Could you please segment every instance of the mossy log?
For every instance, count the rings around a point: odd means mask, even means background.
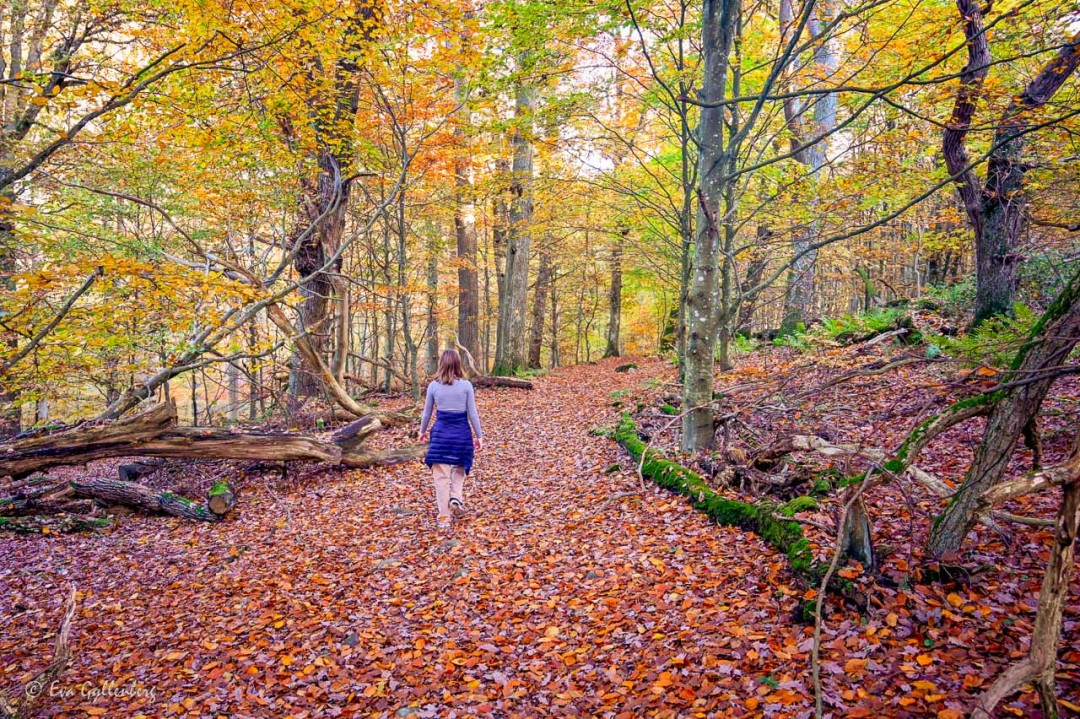
[[[768,503],[748,503],[726,498],[712,490],[701,476],[691,470],[665,458],[653,450],[648,450],[642,463],[642,456],[646,451],[645,443],[641,440],[631,417],[624,413],[615,431],[615,439],[641,466],[642,474],[660,486],[687,497],[694,507],[720,524],[737,527],[755,532],[765,541],[785,554],[795,575],[809,586],[816,586],[827,569],[815,560],[810,545],[799,524],[776,519],[780,506]]]
[[[203,521],[218,521],[222,517],[205,506],[168,490],[156,490],[140,484],[110,478],[100,477],[71,482],[75,495],[94,499],[107,505],[120,505],[151,514],[162,513],[185,518]]]

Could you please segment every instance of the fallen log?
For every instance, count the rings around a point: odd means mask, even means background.
[[[204,521],[219,521],[222,515],[190,499],[181,496],[169,490],[156,490],[141,484],[103,477],[75,481],[71,482],[75,495],[96,500],[107,505],[120,505],[149,513],[163,513],[175,516]],[[211,491],[211,499],[216,489],[219,498],[232,494],[232,506],[235,506],[235,495],[225,482],[218,482]],[[231,507],[226,499],[225,504],[219,504],[227,512]]]
[[[426,447],[422,445],[414,445],[409,447],[380,451],[359,451],[342,454],[341,464],[350,468],[363,468],[377,466],[389,466],[419,459],[425,454]]]
[[[530,390],[534,389],[534,385],[531,381],[509,377],[481,376],[470,380],[474,387],[487,388],[497,387],[500,388],[508,388]]]
[[[152,438],[175,423],[176,414],[175,405],[167,401],[125,420],[83,423],[54,430],[21,435],[8,442],[0,444],[0,476],[25,477],[40,469],[77,462],[83,462],[106,457],[121,456],[114,453],[116,446],[124,447]],[[71,460],[72,455],[87,458]],[[138,454],[128,451],[129,455]]]

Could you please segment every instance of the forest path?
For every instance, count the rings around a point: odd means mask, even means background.
[[[448,531],[436,530],[433,491],[427,470],[419,463],[305,480],[265,480],[245,491],[237,516],[220,525],[200,525],[159,518],[130,518],[109,535],[51,538],[2,544],[4,584],[17,578],[19,589],[0,600],[0,614],[44,608],[0,630],[0,655],[15,656],[27,671],[38,666],[61,601],[55,589],[73,580],[85,594],[75,628],[75,662],[64,684],[115,682],[144,691],[140,696],[56,697],[54,716],[81,716],[104,708],[107,716],[590,716],[739,716],[766,694],[773,707],[806,708],[804,633],[790,621],[796,592],[780,589],[789,581],[783,559],[752,535],[712,525],[682,499],[649,486],[643,494],[601,506],[613,493],[638,489],[636,474],[614,442],[588,434],[594,427],[614,425],[613,391],[645,389],[650,378],[670,374],[670,367],[647,359],[635,373],[615,373],[616,360],[559,370],[538,381],[536,391],[480,390],[478,402],[488,441],[465,488],[470,515]],[[627,469],[606,473],[617,462]]]

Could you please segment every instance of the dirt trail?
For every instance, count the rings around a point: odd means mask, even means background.
[[[597,510],[612,493],[637,489],[633,470],[606,472],[625,458],[609,440],[588,435],[591,428],[613,425],[612,391],[644,389],[648,378],[666,373],[660,362],[645,361],[638,372],[614,373],[615,361],[557,371],[539,381],[537,391],[482,390],[477,396],[488,442],[466,487],[470,516],[447,533],[436,530],[430,479],[420,464],[297,480],[250,479],[238,515],[220,526],[157,518],[128,518],[109,535],[0,539],[0,614],[16,618],[0,627],[0,669],[6,689],[41,664],[60,604],[57,588],[73,580],[83,594],[74,634],[75,662],[52,701],[53,716],[435,716],[705,716],[803,712],[809,699],[804,683],[806,635],[789,620],[796,598],[781,558],[751,535],[711,525],[682,500],[653,489]],[[84,696],[84,689],[107,688],[113,682],[112,696]]]

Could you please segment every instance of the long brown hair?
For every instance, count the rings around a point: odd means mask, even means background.
[[[441,356],[435,378],[440,383],[449,385],[459,378],[463,379],[465,375],[463,371],[460,357],[457,351],[453,349],[446,349]]]

